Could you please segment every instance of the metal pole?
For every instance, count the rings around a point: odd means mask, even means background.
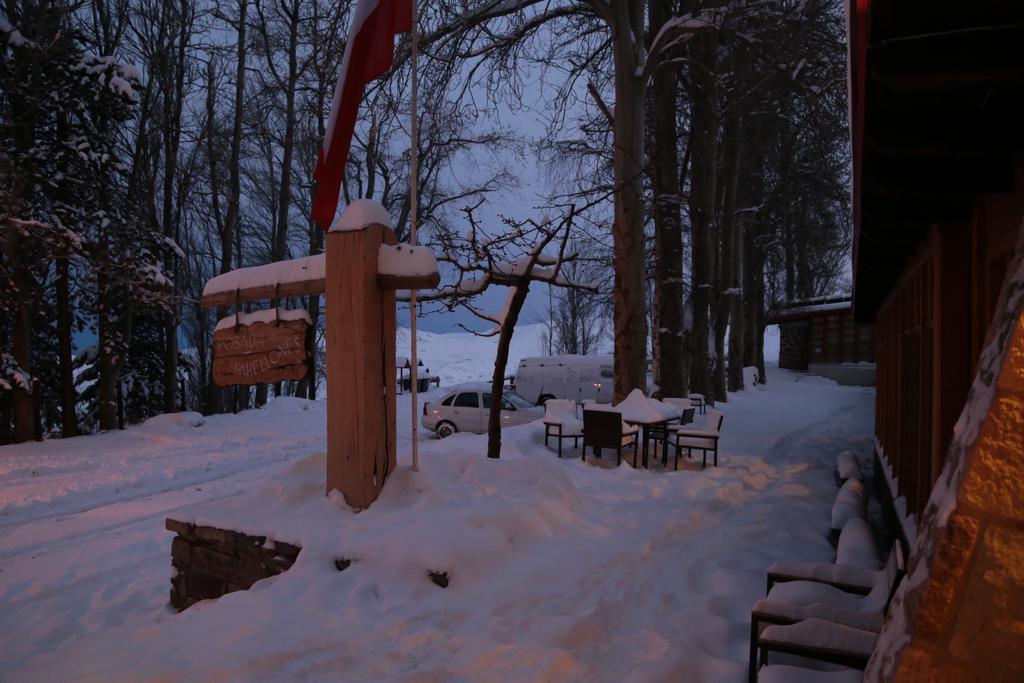
[[[411,119],[410,182],[410,230],[409,241],[410,245],[417,245],[418,199],[418,25],[418,15],[417,0],[412,1],[411,63],[412,80],[411,101]],[[416,290],[411,290],[409,303],[410,317],[410,366],[412,453],[412,471],[419,471],[418,444],[418,376]]]

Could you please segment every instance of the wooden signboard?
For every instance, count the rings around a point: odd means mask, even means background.
[[[302,379],[308,371],[308,355],[306,351],[306,336],[308,324],[304,319],[292,319],[239,325],[215,331],[213,339],[213,379],[218,386],[247,385]]]

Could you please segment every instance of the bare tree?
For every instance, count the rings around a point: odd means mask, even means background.
[[[419,298],[424,301],[444,301],[449,308],[462,307],[495,326],[481,336],[499,336],[491,387],[488,426],[488,458],[499,458],[501,447],[501,412],[503,399],[504,375],[514,330],[532,282],[540,282],[561,288],[597,291],[595,286],[571,280],[564,272],[564,265],[577,257],[567,251],[577,207],[571,205],[557,224],[546,219],[540,222],[530,219],[523,221],[504,220],[506,230],[497,234],[489,234],[479,224],[473,213],[482,203],[463,209],[471,229],[466,237],[451,229],[437,232],[433,244],[440,262],[448,264],[458,275],[455,283],[437,290],[420,294]],[[492,285],[502,285],[509,288],[508,299],[504,309],[496,314],[485,313],[473,304],[472,299]],[[558,253],[552,255],[544,251],[552,244],[556,245]]]

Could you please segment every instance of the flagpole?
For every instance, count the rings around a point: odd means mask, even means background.
[[[412,0],[411,63],[412,80],[411,103],[411,111],[410,190],[410,228],[409,243],[415,246],[417,242],[418,202],[418,37],[418,17],[417,0]],[[412,451],[412,471],[419,471],[418,444],[418,380],[416,290],[411,290],[409,302],[410,318],[410,363]]]

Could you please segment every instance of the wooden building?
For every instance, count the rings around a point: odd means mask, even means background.
[[[876,477],[885,469],[883,494],[896,500],[912,547],[909,570],[916,580],[897,597],[865,680],[1024,680],[1024,656],[1019,647],[1024,628],[1024,585],[1019,573],[1024,554],[1024,438],[1024,410],[1002,401],[1002,392],[1015,392],[1014,373],[1024,373],[1018,345],[1021,303],[1015,280],[1020,256],[1024,215],[1024,3],[1017,0],[966,3],[947,0],[848,0],[855,240],[854,251],[854,320],[875,325],[877,362]]]
[[[767,324],[778,324],[780,329],[780,343],[779,368],[805,372],[815,366],[828,365],[875,364],[875,353],[873,325],[857,324],[853,318],[853,309],[851,297],[847,296],[825,298],[796,302],[775,306],[767,319]]]

